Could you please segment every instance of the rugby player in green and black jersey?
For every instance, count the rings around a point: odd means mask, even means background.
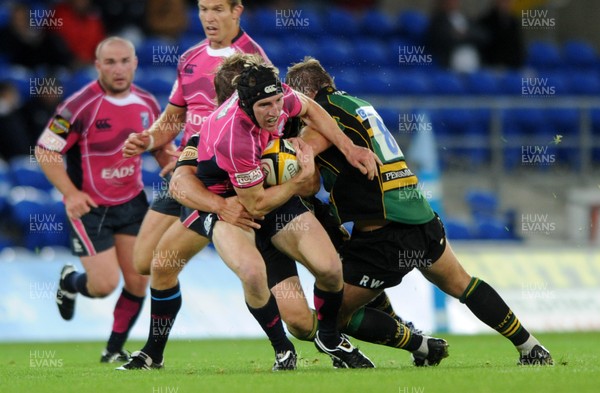
[[[510,308],[493,288],[481,279],[470,275],[463,269],[448,243],[442,222],[431,208],[427,200],[419,190],[417,177],[408,168],[401,150],[374,108],[367,102],[336,89],[332,78],[316,59],[308,58],[288,69],[287,84],[314,99],[336,120],[340,128],[359,146],[367,147],[377,154],[383,164],[379,169],[379,176],[371,181],[346,162],[340,152],[317,133],[306,127],[302,132],[302,138],[313,147],[325,187],[330,193],[330,202],[333,212],[344,222],[354,222],[352,237],[339,250],[343,261],[344,295],[340,317],[343,330],[356,338],[368,341],[376,340],[390,346],[406,348],[406,341],[425,341],[421,336],[411,335],[401,324],[379,323],[376,317],[366,315],[371,309],[360,308],[379,295],[384,289],[400,284],[404,276],[416,267],[430,281],[450,296],[457,298],[468,307],[477,318],[511,341],[520,354],[518,365],[553,365],[553,360],[549,352],[533,335],[528,332]],[[430,338],[426,342],[413,342],[411,346],[428,346],[430,351],[446,345],[444,340]],[[286,286],[281,291],[295,291],[294,287]],[[285,299],[294,294],[281,294]],[[282,316],[286,312],[280,304]]]

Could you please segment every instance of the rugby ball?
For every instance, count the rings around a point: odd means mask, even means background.
[[[288,141],[284,139],[275,139],[270,141],[263,152],[261,163],[261,168],[265,177],[265,184],[272,186],[282,184],[286,182],[296,175],[299,171],[299,166],[293,145]]]

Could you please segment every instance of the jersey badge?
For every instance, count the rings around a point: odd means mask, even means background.
[[[150,124],[150,117],[149,112],[141,112],[140,115],[142,123],[142,127],[145,129],[149,128]]]
[[[48,128],[57,135],[66,134],[68,133],[70,128],[70,124],[66,119],[59,115],[56,115],[52,120],[50,123]]]

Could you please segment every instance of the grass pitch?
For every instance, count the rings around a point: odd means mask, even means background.
[[[598,391],[600,384],[600,333],[566,333],[562,334],[541,334],[537,336],[552,353],[555,363],[554,367],[524,367],[516,365],[518,354],[508,341],[497,335],[463,336],[439,335],[450,342],[450,355],[439,367],[419,368],[412,367],[408,352],[352,340],[377,364],[377,369],[363,370],[337,370],[332,368],[329,358],[317,352],[312,343],[295,342],[300,357],[297,371],[271,373],[273,353],[266,339],[256,340],[207,340],[171,341],[167,348],[164,370],[129,372],[114,371],[115,365],[100,364],[99,359],[103,344],[98,342],[68,343],[22,343],[0,344],[0,392],[41,392],[45,393],[126,392],[167,393],[208,392],[212,393],[265,392],[289,393],[348,392],[430,393],[437,392],[570,392],[581,393]],[[141,348],[141,342],[132,342],[126,346],[130,351]]]

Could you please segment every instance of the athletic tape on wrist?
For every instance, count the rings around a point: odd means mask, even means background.
[[[146,149],[146,151],[151,151],[154,146],[154,139],[152,135],[150,133],[149,135],[149,141],[150,141]]]

